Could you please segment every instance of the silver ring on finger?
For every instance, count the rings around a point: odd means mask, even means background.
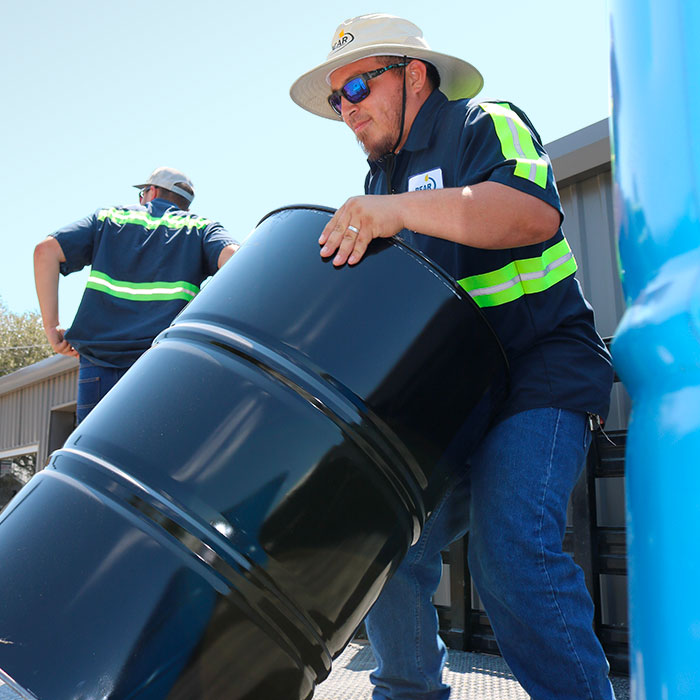
[[[348,225],[347,229],[355,233],[355,234],[359,234],[359,228],[356,227],[352,225]]]

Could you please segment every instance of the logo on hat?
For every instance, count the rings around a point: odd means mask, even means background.
[[[350,43],[355,39],[352,33],[341,31],[337,40],[333,43],[331,51],[336,51]]]

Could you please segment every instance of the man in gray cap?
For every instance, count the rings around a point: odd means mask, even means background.
[[[197,293],[203,280],[214,273],[234,254],[238,246],[221,224],[190,213],[189,206],[194,197],[193,184],[185,174],[169,167],[158,167],[145,183],[133,186],[139,189],[139,205],[104,208],[53,233],[36,246],[34,254],[35,281],[45,333],[55,352],[80,358],[77,405],[77,417],[80,422],[146,349],[160,331],[169,326],[175,316]],[[64,332],[58,317],[58,277],[81,269],[87,265],[92,268],[78,311],[68,331]]]
[[[607,413],[613,373],[609,355],[594,328],[593,314],[575,279],[576,263],[561,228],[563,214],[549,159],[532,124],[522,111],[509,102],[469,100],[482,89],[482,75],[468,62],[431,50],[416,25],[397,17],[373,13],[345,21],[336,29],[327,60],[295,81],[290,95],[298,105],[319,116],[344,121],[353,131],[370,160],[364,196],[353,197],[339,208],[320,236],[321,254],[338,266],[359,264],[372,239],[397,235],[446,270],[481,308],[505,348],[511,368],[511,390],[483,441],[455,473],[448,492],[427,521],[421,537],[384,588],[365,622],[379,665],[372,675],[374,699],[437,700],[450,696],[441,676],[446,654],[431,599],[441,578],[441,550],[469,530],[469,567],[505,658],[525,690],[536,700],[612,699],[607,660],[592,628],[593,607],[581,571],[562,549],[568,498],[582,468],[594,425]],[[460,396],[444,396],[444,401],[460,401]]]

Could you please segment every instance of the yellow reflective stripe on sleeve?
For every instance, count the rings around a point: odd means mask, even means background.
[[[107,209],[103,209],[98,212],[98,221],[108,219],[118,224],[134,224],[152,230],[162,226],[172,229],[188,228],[205,229],[213,221],[191,214],[178,215],[167,212],[161,217],[154,217],[144,211],[134,210],[124,210],[113,207]]]
[[[497,270],[461,279],[457,281],[481,308],[501,305],[516,300],[524,295],[542,292],[576,272],[577,265],[567,240],[563,240],[545,250],[540,257],[516,260]]]
[[[480,105],[492,118],[501,146],[504,157],[508,160],[515,160],[516,164],[514,171],[515,176],[528,180],[545,189],[547,184],[548,165],[535,148],[531,133],[517,113],[511,109],[507,103],[484,103]]]
[[[190,301],[199,291],[199,287],[186,281],[137,283],[116,280],[98,271],[92,271],[85,287],[116,297],[133,301],[162,301],[179,300]]]

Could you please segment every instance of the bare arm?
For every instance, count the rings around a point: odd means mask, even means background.
[[[49,236],[36,246],[34,252],[34,267],[35,283],[45,334],[54,351],[61,354],[78,357],[78,352],[64,338],[64,330],[60,326],[58,315],[58,290],[59,268],[60,263],[66,260],[58,240]]]
[[[318,242],[322,245],[321,256],[328,257],[336,253],[333,265],[354,264],[361,259],[370,241],[374,238],[393,236],[404,228],[432,236],[479,248],[500,249],[523,246],[547,240],[555,234],[560,224],[560,214],[556,209],[544,201],[508,186],[493,182],[484,182],[470,187],[411,192],[395,195],[366,195],[349,199],[337,212],[324,229]],[[352,230],[349,226],[359,229],[359,234]]]
[[[221,250],[217,261],[217,265],[219,269],[233,256],[240,246],[236,244],[229,244]]]

